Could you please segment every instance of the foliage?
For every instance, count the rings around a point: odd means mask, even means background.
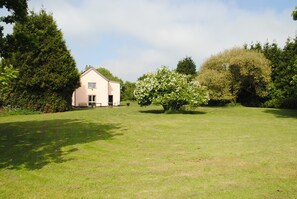
[[[14,68],[19,70],[19,75],[13,86],[13,92],[9,94],[9,99],[4,103],[17,107],[34,110],[34,111],[53,112],[70,110],[73,91],[79,86],[79,74],[74,60],[66,46],[62,33],[58,28],[52,16],[47,14],[43,9],[38,13],[31,12],[24,23],[16,23],[13,30],[13,46],[10,50],[7,59],[5,59],[6,64],[11,64]]]
[[[136,80],[140,81],[148,77],[148,74],[143,74],[142,76],[138,77],[138,79]]]
[[[0,21],[2,21],[6,23],[14,23],[15,21],[19,21],[23,19],[27,14],[27,0],[12,0],[14,1],[8,0],[1,0],[0,3],[0,8],[6,7],[9,12],[10,10],[11,14],[12,15],[5,16],[0,18]]]
[[[18,75],[18,70],[12,68],[14,67],[10,66],[4,66],[2,65],[2,61],[0,61],[0,108],[5,98],[6,100],[7,95],[11,90],[12,89],[11,85],[14,79],[16,79]]]
[[[2,66],[1,60],[0,62],[0,89],[2,90],[6,88],[12,81],[13,79],[17,78],[18,74],[18,70],[15,69],[11,66]]]
[[[297,20],[297,6],[296,6],[294,11],[292,12],[292,16],[294,20]]]
[[[227,71],[221,71],[219,72],[216,70],[205,68],[202,69],[197,79],[202,85],[207,85],[208,91],[209,89],[209,94],[211,101],[211,103],[222,103],[231,101],[235,99],[235,97],[231,92],[230,87],[231,89],[231,74]]]
[[[283,49],[279,48],[275,43],[270,44],[268,43],[264,44],[263,46],[259,43],[250,46],[248,49],[255,50],[255,49],[263,53],[267,59],[271,60],[272,72],[271,76],[272,80],[272,84],[270,92],[270,100],[266,104],[267,106],[272,107],[297,108],[297,92],[296,85],[297,63],[296,64],[297,57],[297,37],[293,39],[288,39]],[[293,106],[295,103],[295,107]]]
[[[123,80],[118,77],[113,75],[108,69],[101,67],[100,67],[96,69],[97,71],[110,80],[115,81],[121,83],[121,85],[123,84]]]
[[[4,6],[10,13],[11,11],[11,15],[5,16],[0,17],[0,23],[3,22],[7,24],[10,23],[19,22],[23,20],[26,17],[27,13],[27,9],[28,5],[27,4],[27,0],[1,0],[0,3],[0,9],[3,9]],[[1,57],[6,54],[5,52],[9,46],[9,37],[4,37],[4,36],[3,32],[4,28],[1,24],[0,26],[0,57]]]
[[[121,94],[121,100],[135,100],[134,91],[136,87],[136,83],[127,81],[122,85]]]
[[[270,73],[271,75],[270,63],[264,56],[262,53],[238,48],[233,48],[235,49],[227,50],[210,58],[203,64],[197,78],[200,81],[202,85],[207,86],[210,91],[210,99],[216,101],[238,101],[245,104],[256,103],[259,99],[267,97],[270,83]]]
[[[190,75],[193,77],[196,76],[196,66],[194,62],[191,57],[188,57],[184,58],[185,59],[179,61],[177,65],[176,72],[183,74]]]
[[[288,39],[284,47],[282,55],[282,63],[277,71],[279,75],[278,80],[276,87],[281,89],[282,88],[284,89],[284,93],[285,97],[287,97],[295,95],[297,96],[297,90],[294,89],[293,81],[294,77],[297,73],[297,67],[296,63],[297,57],[297,36],[293,39]]]
[[[155,73],[145,75],[147,77],[141,80],[136,83],[136,88],[134,92],[136,99],[141,106],[146,106],[152,104],[162,105],[165,111],[172,110],[181,110],[182,106],[189,105],[192,107],[196,107],[200,105],[208,103],[208,93],[205,87],[201,86],[197,81],[189,81],[188,76],[171,71],[166,67],[164,66]]]

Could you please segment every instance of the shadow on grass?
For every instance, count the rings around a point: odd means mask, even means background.
[[[7,169],[21,169],[23,168],[31,170],[40,169],[50,163],[60,163],[71,160],[66,158],[66,155],[78,150],[77,148],[73,147],[67,151],[61,149],[62,147],[91,142],[98,140],[111,140],[114,136],[123,135],[119,133],[114,133],[114,130],[121,128],[117,125],[113,124],[100,124],[84,122],[79,120],[71,120],[68,119],[64,120],[34,121],[16,122],[0,124],[0,169],[6,168]]]
[[[206,114],[206,112],[198,111],[173,111],[164,112],[164,110],[142,110],[138,112],[143,113],[158,114],[184,114],[197,115]]]
[[[289,109],[271,109],[263,111],[266,113],[273,114],[280,118],[296,118],[297,120],[297,110]]]
[[[140,110],[139,112],[141,113],[145,113],[156,114],[163,114],[164,112],[164,110]]]

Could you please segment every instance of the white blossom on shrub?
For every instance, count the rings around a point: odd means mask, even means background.
[[[154,73],[146,74],[146,77],[136,83],[136,88],[134,94],[139,105],[146,106],[151,104],[162,105],[165,111],[170,110],[180,110],[183,106],[188,105],[192,107],[196,107],[200,105],[207,104],[209,99],[208,92],[206,87],[201,86],[197,80],[191,81],[189,80],[189,76],[169,70],[165,65],[158,70]]]

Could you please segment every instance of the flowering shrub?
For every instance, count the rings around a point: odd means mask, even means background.
[[[180,110],[184,105],[188,105],[192,107],[196,107],[203,104],[207,104],[209,99],[208,94],[206,87],[201,86],[198,81],[189,81],[189,76],[182,74],[180,74],[174,71],[170,71],[165,65],[158,70],[154,73],[146,74],[146,77],[136,83],[136,88],[134,92],[135,97],[139,105],[146,106],[151,104],[162,105],[165,111],[170,110]]]

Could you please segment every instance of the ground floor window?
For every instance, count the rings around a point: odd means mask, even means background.
[[[88,98],[88,106],[93,106],[91,107],[96,106],[96,95],[89,95]]]

